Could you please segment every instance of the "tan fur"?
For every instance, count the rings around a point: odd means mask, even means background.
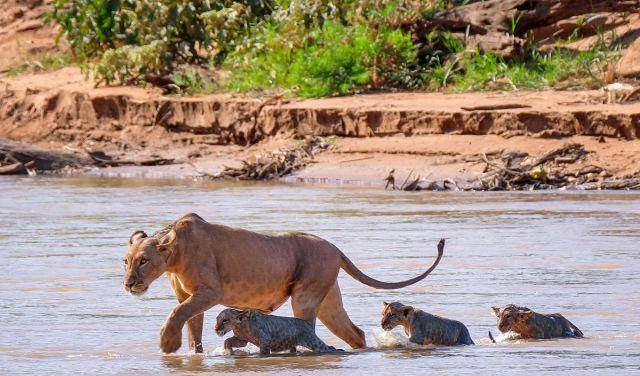
[[[171,353],[180,348],[182,329],[186,322],[189,332],[190,346],[201,352],[203,312],[218,304],[243,310],[254,309],[267,313],[275,310],[290,297],[295,317],[306,321],[314,327],[316,316],[336,335],[355,348],[366,347],[364,333],[352,323],[343,307],[337,280],[338,273],[341,268],[358,281],[376,288],[393,289],[404,287],[422,280],[436,267],[442,257],[444,240],[438,244],[438,257],[431,267],[421,275],[403,282],[391,283],[378,281],[364,274],[334,245],[316,236],[298,233],[271,236],[209,223],[195,214],[188,214],[151,237],[136,231],[131,237],[128,251],[125,257],[126,266],[125,289],[133,294],[143,294],[152,282],[166,272],[180,304],[174,308],[162,328],[160,346],[164,352]]]

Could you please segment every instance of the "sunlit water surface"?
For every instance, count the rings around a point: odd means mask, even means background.
[[[0,374],[45,374],[66,373],[113,374],[261,373],[298,374],[493,374],[498,373],[591,374],[640,373],[640,195],[636,193],[393,193],[374,188],[351,188],[277,185],[230,185],[181,182],[60,178],[0,178]],[[204,337],[206,356],[194,355],[184,348],[175,356],[162,356],[158,348],[159,328],[176,302],[165,277],[160,278],[141,300],[126,294],[121,287],[123,272],[121,261],[130,234],[139,228],[152,232],[191,210],[210,221],[265,232],[293,230],[315,233],[335,243],[365,272],[380,279],[394,281],[417,275],[432,262],[438,238],[448,238],[444,259],[433,275],[416,285],[398,291],[377,291],[356,282],[342,272],[339,278],[345,305],[352,318],[366,333],[370,349],[341,355],[256,357],[220,356],[216,350],[223,342],[211,329],[220,306],[206,312]],[[374,333],[379,327],[382,300],[398,301],[466,323],[478,346],[448,348],[376,348]],[[497,331],[490,307],[510,303],[526,305],[540,312],[561,312],[584,331],[586,339],[489,344],[486,339],[488,330]],[[329,344],[346,347],[321,325],[317,333]],[[288,303],[276,313],[291,315]]]

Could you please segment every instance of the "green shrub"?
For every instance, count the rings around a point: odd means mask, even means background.
[[[226,72],[214,87],[241,92],[272,90],[307,97],[338,95],[374,89],[446,89],[454,91],[553,87],[564,81],[588,86],[600,82],[603,67],[612,57],[603,34],[600,43],[590,51],[575,54],[558,48],[557,52],[541,54],[533,47],[524,59],[504,59],[495,55],[469,52],[461,39],[443,29],[420,37],[420,44],[411,37],[418,21],[448,7],[465,4],[467,0],[270,0],[225,0],[213,2],[209,0],[54,0],[54,9],[49,17],[61,25],[61,36],[67,39],[75,56],[87,72],[93,72],[97,84],[165,82],[168,77],[185,93],[207,92],[213,89],[212,72],[206,73],[204,67]],[[512,21],[511,30],[515,31],[519,18]]]
[[[146,76],[158,76],[168,74],[179,64],[201,62],[207,57],[202,54],[211,44],[212,40],[200,15],[212,9],[208,0],[56,0],[50,17],[61,25],[61,36],[65,37],[78,58],[94,71],[98,82],[110,83],[115,80],[119,82],[143,82]]]
[[[507,60],[494,54],[486,53],[481,54],[475,53],[470,54],[461,59],[459,69],[453,69],[450,79],[450,90],[457,91],[471,91],[489,89],[535,89],[552,88],[561,83],[570,84],[580,87],[595,87],[603,84],[604,69],[608,62],[615,58],[615,54],[599,48],[595,48],[589,51],[577,52],[562,50],[546,53],[540,53],[533,50],[527,58],[523,60],[515,59]],[[438,84],[431,83],[431,87],[442,85],[443,66],[441,65],[430,71],[430,78]]]

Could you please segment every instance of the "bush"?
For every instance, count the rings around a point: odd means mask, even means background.
[[[439,66],[432,71],[432,77],[439,81],[436,85],[432,82],[431,87],[437,86],[446,86],[447,82],[451,91],[473,91],[487,89],[495,90],[552,88],[562,83],[566,86],[571,85],[578,87],[598,87],[604,83],[604,72],[606,64],[614,59],[616,54],[598,47],[589,51],[577,52],[562,50],[546,53],[542,53],[532,50],[527,58],[523,60],[516,59],[508,60],[490,53],[479,54],[473,53],[466,55],[459,63],[458,69],[453,69],[445,85],[442,85],[443,66]]]
[[[234,91],[253,91],[274,90],[306,97],[340,95],[372,89],[448,89],[457,91],[492,89],[534,88],[551,87],[565,80],[587,85],[598,82],[602,67],[612,58],[603,42],[591,51],[576,54],[564,51],[542,54],[531,48],[525,59],[506,60],[496,55],[470,52],[460,39],[443,29],[420,36],[422,44],[415,43],[411,33],[419,21],[446,7],[464,4],[468,0],[338,0],[225,0],[213,2],[209,0],[54,0],[54,9],[49,17],[61,24],[61,33],[69,42],[75,55],[85,69],[93,72],[97,84],[164,82],[170,80],[186,94],[212,90],[213,85],[206,75],[225,78],[215,86]],[[227,72],[218,76],[202,70],[206,67]]]
[[[61,24],[61,33],[68,41],[77,57],[96,73],[97,82],[143,82],[147,76],[161,76],[172,72],[177,66],[187,63],[202,63],[209,57],[209,50],[215,38],[219,49],[220,36],[216,32],[216,27],[211,24],[215,12],[221,13],[225,8],[226,3],[235,6],[236,2],[212,2],[207,0],[55,0],[54,9],[48,17]],[[250,0],[246,9],[261,8],[263,3]],[[221,23],[221,27],[228,28],[228,23]]]
[[[258,32],[230,55],[225,66],[232,74],[229,84],[230,89],[239,91],[283,88],[305,97],[340,95],[366,89],[395,88],[421,88],[424,80],[424,70],[418,62],[418,50],[410,35],[399,28],[401,24],[417,19],[422,8],[414,9],[399,1],[377,0],[348,3],[342,3],[340,8],[321,2],[309,6],[289,7],[274,10],[271,20],[260,25]]]

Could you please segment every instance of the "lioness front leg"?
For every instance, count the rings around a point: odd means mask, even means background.
[[[195,351],[195,353],[203,353],[202,336],[204,312],[193,317],[187,321],[189,344],[190,349]],[[188,299],[190,295],[182,289],[181,284],[175,275],[168,275],[170,284],[179,302],[181,303]]]
[[[173,309],[172,313],[168,317],[161,329],[160,336],[160,347],[164,353],[172,353],[176,351],[181,347],[182,338],[182,329],[187,321],[193,317],[204,312],[219,302],[219,293],[212,289],[202,287],[197,289],[193,295]]]
[[[194,350],[196,354],[197,353],[203,353],[202,336],[204,317],[204,313],[200,313],[193,317],[187,321],[187,325],[189,342],[190,349]]]

